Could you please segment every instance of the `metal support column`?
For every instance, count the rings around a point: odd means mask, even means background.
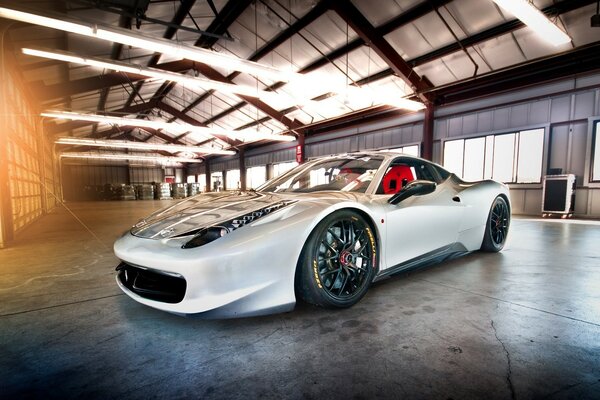
[[[423,136],[421,154],[422,157],[428,160],[432,160],[433,156],[433,148],[434,126],[434,107],[432,103],[428,103],[424,111]]]
[[[211,173],[210,164],[210,160],[207,159],[205,163],[205,178],[206,188],[206,192],[211,192],[212,190],[211,183],[212,185],[211,178]]]
[[[240,189],[243,191],[247,190],[246,185],[246,174],[245,157],[244,150],[242,149],[238,152],[239,158],[240,180]]]
[[[298,162],[298,164],[302,164],[306,161],[305,148],[305,135],[304,133],[300,133],[297,140],[296,151],[296,162]]]

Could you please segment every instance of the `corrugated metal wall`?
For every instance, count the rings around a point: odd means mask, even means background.
[[[559,87],[563,89],[563,93],[555,95],[546,95],[540,98],[508,105],[499,105],[472,112],[465,111],[444,117],[436,118],[434,136],[436,142],[435,161],[439,162],[443,159],[442,154],[443,144],[446,139],[477,137],[483,135],[518,131],[524,129],[545,128],[544,163],[543,172],[550,168],[560,168],[563,172],[577,174],[577,184],[575,213],[579,215],[600,216],[600,185],[589,182],[589,172],[591,167],[592,127],[593,121],[600,119],[600,75],[595,79],[587,78],[586,82],[593,87],[582,88],[581,83],[574,79],[563,82]],[[526,185],[511,185],[511,194],[515,213],[534,214],[541,214],[542,188],[541,184],[528,184]],[[538,87],[538,92],[546,94],[547,86]],[[515,92],[513,97],[517,98],[523,93]],[[472,103],[473,108],[477,107],[477,102]],[[530,88],[528,92],[533,93]]]
[[[277,163],[291,161],[295,161],[295,150],[293,147],[288,149],[278,150],[256,154],[249,153],[246,157],[245,162],[246,168],[257,166]]]
[[[0,168],[4,168],[3,175],[7,180],[6,193],[1,194],[11,200],[3,203],[2,212],[3,235],[1,240],[2,244],[56,205],[55,194],[59,188],[57,176],[57,165],[52,156],[52,146],[45,138],[39,124],[39,114],[28,98],[17,74],[9,68],[2,70],[4,79],[0,82],[3,106],[4,115],[1,134],[3,142],[2,150],[4,159],[0,163]]]
[[[129,167],[130,181],[131,184],[145,183],[162,182],[164,181],[164,173],[163,169],[159,168],[133,168]]]

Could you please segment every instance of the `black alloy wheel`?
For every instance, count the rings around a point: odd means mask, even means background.
[[[501,251],[506,242],[510,223],[510,211],[506,200],[499,195],[494,201],[490,210],[483,241],[481,249],[485,251],[496,252]]]
[[[307,302],[324,307],[342,308],[351,306],[360,300],[366,292],[375,274],[377,265],[377,245],[372,229],[364,218],[355,212],[344,210],[332,214],[326,218],[315,228],[308,241],[301,257],[296,284],[299,293]]]

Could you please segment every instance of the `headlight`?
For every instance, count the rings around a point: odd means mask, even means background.
[[[261,209],[244,214],[240,216],[214,226],[203,228],[197,231],[192,239],[185,243],[181,248],[193,248],[201,246],[211,242],[233,231],[262,217],[270,214],[282,208],[295,202],[296,201],[281,201]]]

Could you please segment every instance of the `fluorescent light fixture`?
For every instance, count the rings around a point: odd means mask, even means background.
[[[212,89],[220,92],[255,97],[268,102],[292,101],[311,109],[318,110],[320,106],[319,102],[315,101],[302,99],[284,94],[260,90],[248,86],[229,84],[207,79],[190,76],[149,67],[92,57],[82,57],[72,53],[63,51],[23,48],[22,52],[27,55],[62,61],[105,69],[141,75],[156,79],[175,82],[208,90]],[[425,107],[422,103],[402,98],[388,96],[384,99],[375,92],[370,91],[371,103],[382,104],[387,104],[397,107],[416,111]],[[355,99],[367,100],[364,88],[349,87]],[[327,87],[327,82],[323,82],[320,88]]]
[[[286,71],[270,66],[213,51],[175,42],[170,40],[148,36],[140,33],[133,33],[126,29],[101,25],[73,18],[63,14],[56,14],[46,13],[52,17],[40,15],[34,12],[22,11],[4,7],[0,7],[0,17],[47,27],[59,30],[119,43],[156,52],[203,63],[227,69],[243,72],[260,77],[273,80],[286,81],[302,76],[290,71]]]
[[[105,140],[84,138],[64,137],[56,139],[55,143],[60,144],[69,145],[118,148],[124,148],[140,150],[163,150],[173,153],[180,152],[184,152],[208,154],[231,155],[235,154],[235,151],[209,147],[168,144],[163,144],[117,140]]]
[[[258,77],[285,82],[294,81],[302,85],[309,85],[312,79],[300,74],[228,55],[163,39],[132,32],[126,29],[99,25],[58,14],[51,14],[54,18],[40,15],[35,13],[0,7],[0,17],[11,19],[64,31],[128,45],[176,57],[188,59],[223,68],[247,73]],[[202,79],[187,77],[182,78],[183,75],[147,68],[143,71],[136,67],[131,72],[160,79],[171,80],[182,83],[185,78],[187,84],[193,84],[206,88],[213,88],[218,91],[258,97],[268,102],[277,101],[277,95],[281,99],[280,94],[263,91],[258,92],[254,88],[244,87]],[[95,65],[102,68],[115,69],[118,64],[106,65],[104,61],[98,59],[77,57],[69,59],[69,55],[63,54],[62,59],[70,62],[79,63],[83,62],[89,65]],[[326,78],[322,90],[342,93],[347,89],[332,85]],[[411,109],[419,109],[417,105],[404,102],[399,103],[393,102],[393,106]],[[29,54],[45,57],[50,56],[49,52],[33,54],[34,50],[29,49]],[[118,68],[133,68],[129,65],[124,64]],[[58,56],[59,52],[55,52],[54,58]],[[374,99],[381,104],[382,100]],[[239,87],[234,90],[232,86]],[[297,100],[297,96],[291,95]],[[304,100],[304,104],[310,100]]]
[[[97,153],[89,152],[91,153],[61,153],[59,157],[64,158],[96,159],[117,160],[125,160],[148,161],[167,163],[202,163],[203,161],[199,159],[193,159],[178,157],[165,157],[144,155],[128,154],[119,154]]]
[[[262,140],[281,141],[296,141],[294,136],[278,134],[264,134],[251,129],[235,131],[218,128],[213,128],[198,126],[187,124],[172,123],[163,121],[154,121],[132,118],[125,118],[101,115],[59,111],[53,111],[51,112],[44,112],[40,115],[47,117],[61,119],[85,121],[111,124],[123,126],[130,126],[145,127],[155,129],[163,129],[174,133],[195,132],[204,135],[219,135],[228,137],[245,142]]]
[[[512,14],[537,33],[540,38],[556,46],[571,42],[571,38],[556,25],[549,20],[543,13],[527,0],[492,0],[501,7]]]
[[[54,50],[23,48],[22,52],[27,55],[68,62],[83,65],[140,75],[161,80],[174,82],[207,90],[214,90],[225,93],[255,97],[268,101],[281,101],[281,95],[276,93],[257,89],[249,86],[225,83],[203,78],[195,77],[169,71],[111,60],[93,57],[81,57],[74,53],[64,51]]]

